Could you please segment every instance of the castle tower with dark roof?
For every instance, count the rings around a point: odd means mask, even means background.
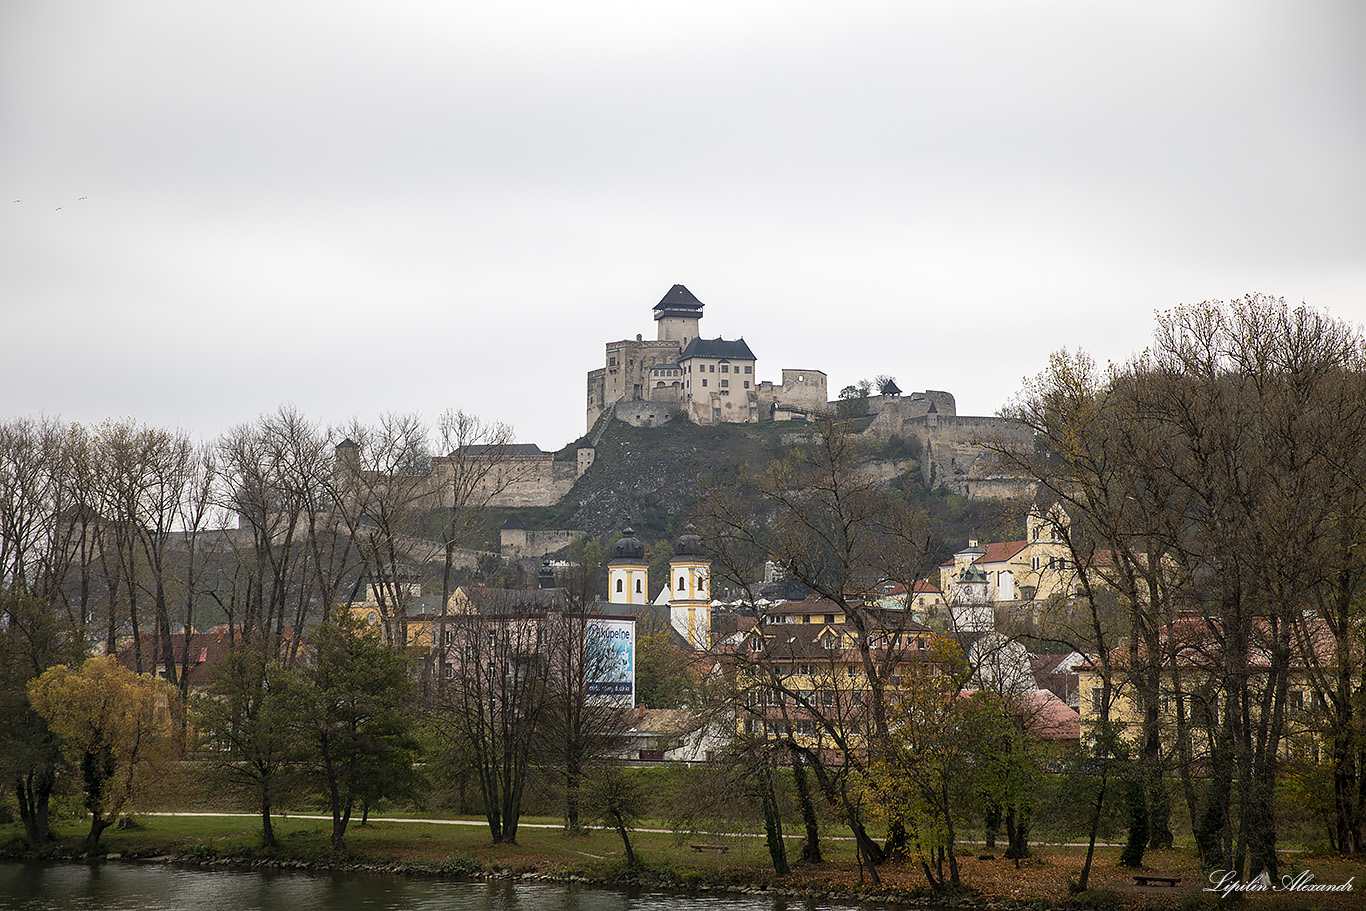
[[[677,341],[682,346],[686,347],[690,341],[697,338],[699,333],[699,325],[704,305],[683,284],[674,284],[654,308],[654,318],[657,322],[657,340],[662,341]]]

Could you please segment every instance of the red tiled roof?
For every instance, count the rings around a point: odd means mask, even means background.
[[[993,563],[1005,562],[1017,555],[1027,546],[1028,542],[1022,541],[996,542],[985,545],[985,553],[974,561],[974,564]],[[940,564],[941,567],[952,567],[955,561],[951,559]]]
[[[1022,551],[1027,545],[1028,541],[1012,541],[1008,542],[997,542],[986,545],[986,553],[975,562],[979,564],[984,563],[994,563],[1007,561]]]
[[[929,593],[942,594],[941,590],[926,579],[921,579],[914,582],[914,593]],[[904,594],[908,587],[903,583],[897,583],[886,590],[885,595],[889,597]]]
[[[1080,740],[1080,714],[1068,706],[1055,694],[1045,689],[1034,689],[1024,695],[1027,728],[1031,734],[1045,740]]]

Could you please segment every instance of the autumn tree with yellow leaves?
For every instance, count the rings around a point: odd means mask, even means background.
[[[87,846],[95,848],[104,830],[112,823],[146,783],[157,778],[177,753],[173,713],[179,710],[176,692],[169,684],[150,676],[134,674],[111,657],[89,658],[78,671],[57,664],[29,683],[30,702],[58,737],[73,766],[80,771],[86,806],[92,816]]]

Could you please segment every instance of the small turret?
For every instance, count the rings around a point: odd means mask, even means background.
[[[643,544],[636,538],[632,528],[627,527],[620,538],[613,546],[611,558],[608,563],[609,575],[609,586],[608,603],[648,604],[648,565]]]
[[[675,554],[670,563],[670,619],[672,627],[697,650],[706,650],[710,645],[710,561],[705,557],[703,543],[691,523],[675,544]]]

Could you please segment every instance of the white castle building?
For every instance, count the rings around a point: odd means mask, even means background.
[[[789,419],[824,413],[828,409],[826,373],[816,370],[783,369],[781,384],[757,380],[757,358],[743,337],[734,340],[701,338],[700,322],[704,305],[684,286],[676,283],[653,308],[658,338],[646,341],[643,336],[606,343],[604,366],[587,373],[587,425],[590,431],[606,412],[635,425],[663,424],[680,411],[697,424]]]

